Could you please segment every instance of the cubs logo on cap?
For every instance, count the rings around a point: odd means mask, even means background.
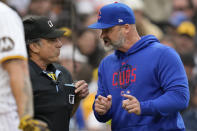
[[[135,17],[133,12],[131,8],[126,5],[122,3],[113,3],[111,4],[110,4],[103,6],[100,10],[98,14],[98,18],[97,22],[89,26],[88,27],[88,28],[97,29],[103,29],[112,27],[116,25],[133,24],[135,24]]]
[[[98,17],[98,21],[101,17],[101,12],[99,10]]]

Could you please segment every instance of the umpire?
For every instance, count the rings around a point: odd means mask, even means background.
[[[86,82],[82,80],[75,83],[76,84],[72,87],[73,82],[70,73],[62,66],[56,63],[58,59],[60,53],[60,49],[62,45],[61,40],[60,42],[59,37],[63,36],[64,32],[56,29],[53,24],[48,18],[40,16],[33,16],[23,20],[25,32],[26,43],[29,55],[29,67],[32,85],[33,89],[35,118],[45,121],[48,125],[51,131],[69,131],[69,124],[70,118],[77,108],[79,104],[81,99],[85,98],[88,94],[88,86]]]

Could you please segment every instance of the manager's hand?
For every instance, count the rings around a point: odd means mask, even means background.
[[[140,115],[141,114],[141,110],[139,101],[133,96],[131,95],[127,95],[125,94],[122,96],[128,99],[122,101],[122,107],[129,113],[135,113],[136,115]]]
[[[108,97],[104,97],[100,95],[99,95],[95,101],[95,110],[99,115],[103,115],[107,113],[107,111],[111,108],[112,102],[112,96],[110,95],[106,96]]]

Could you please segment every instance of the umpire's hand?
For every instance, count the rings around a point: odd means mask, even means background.
[[[89,92],[88,88],[88,84],[83,80],[79,80],[81,81],[77,81],[75,84],[75,88],[76,86],[75,92],[77,96],[77,97],[79,100],[84,99],[87,95],[88,97]]]
[[[112,102],[112,96],[110,95],[106,96],[108,97],[104,97],[100,95],[99,95],[95,101],[95,110],[99,115],[103,115],[107,113],[107,111],[111,108]]]
[[[122,107],[129,113],[135,113],[136,115],[140,115],[141,114],[141,110],[139,101],[133,96],[131,95],[127,95],[125,94],[122,96],[128,99],[122,101]]]

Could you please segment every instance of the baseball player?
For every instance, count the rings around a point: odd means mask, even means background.
[[[19,121],[20,123],[20,128],[25,131],[35,131],[36,128],[38,131],[42,128],[45,130],[46,124],[36,120],[32,119],[33,114],[32,93],[31,86],[29,78],[27,62],[27,56],[24,38],[24,34],[22,22],[19,16],[11,9],[6,5],[0,2],[0,17],[1,15],[0,24],[0,81],[0,131],[19,131]]]

